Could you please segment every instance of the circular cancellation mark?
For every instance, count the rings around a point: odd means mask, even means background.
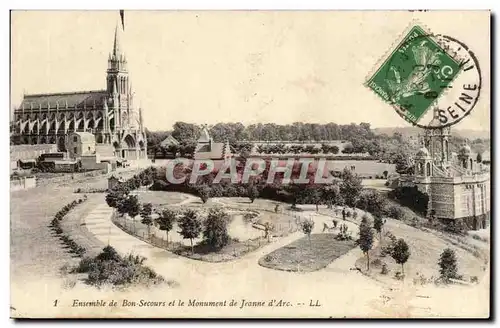
[[[422,128],[441,128],[453,125],[459,122],[470,113],[477,103],[480,95],[482,80],[478,60],[472,51],[462,42],[449,36],[429,34],[419,27],[415,26],[368,83],[372,85],[385,86],[384,90],[386,101],[390,103],[401,117],[412,124]]]

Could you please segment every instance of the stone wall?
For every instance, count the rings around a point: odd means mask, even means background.
[[[451,219],[455,218],[455,209],[454,188],[453,184],[437,183],[432,183],[430,186],[430,193],[429,193],[431,200],[430,208],[434,210],[436,218],[447,218]]]
[[[43,144],[41,145],[10,145],[10,157],[11,161],[23,160],[32,159],[37,159],[41,155],[46,153],[57,152],[57,144]]]

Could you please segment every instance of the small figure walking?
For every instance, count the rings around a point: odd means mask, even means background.
[[[344,221],[346,219],[346,215],[345,206],[342,211],[342,216]]]

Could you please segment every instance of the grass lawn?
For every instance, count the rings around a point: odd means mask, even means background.
[[[172,205],[180,202],[188,198],[184,195],[182,193],[174,192],[156,191],[142,190],[139,192],[137,192],[140,202],[145,203],[151,203],[156,206],[168,205]]]
[[[259,265],[276,270],[289,271],[311,272],[324,268],[336,259],[355,247],[354,241],[336,241],[333,234],[312,234],[310,240],[310,244],[307,236],[293,242],[266,255],[259,259]]]
[[[219,250],[215,250],[208,246],[201,243],[194,246],[194,253],[191,252],[191,247],[180,244],[173,245],[172,249],[169,249],[174,253],[192,259],[209,262],[224,262],[234,260],[263,246],[269,244],[266,238],[256,238],[251,240],[241,241],[230,240],[230,243]]]

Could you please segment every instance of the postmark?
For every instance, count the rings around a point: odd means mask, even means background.
[[[481,88],[481,77],[479,64],[473,52],[462,42],[450,36],[430,33],[418,25],[414,25],[370,78],[364,84],[386,102],[391,105],[402,118],[414,125],[425,128],[450,126],[459,122],[470,113],[478,101]]]

